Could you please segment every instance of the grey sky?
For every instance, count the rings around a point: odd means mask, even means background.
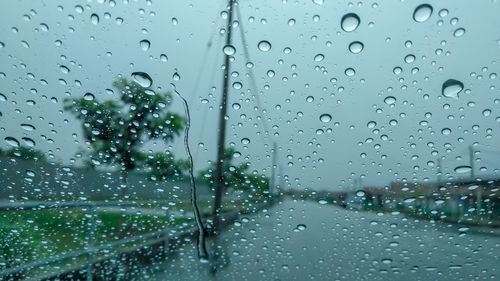
[[[453,168],[468,163],[468,146],[477,142],[477,174],[486,177],[498,176],[500,149],[498,132],[500,121],[498,63],[500,52],[500,5],[495,1],[433,1],[433,13],[427,21],[418,24],[411,17],[419,1],[342,2],[329,0],[320,6],[308,1],[241,1],[240,8],[246,37],[264,113],[255,110],[254,93],[249,93],[250,83],[238,25],[235,24],[233,43],[235,50],[231,82],[241,82],[244,88],[230,92],[227,144],[233,145],[258,172],[270,174],[270,141],[277,141],[279,161],[292,186],[297,188],[334,189],[348,188],[361,176],[365,185],[386,185],[392,180],[407,179],[413,181],[435,180],[438,155],[444,156],[443,169],[447,176],[458,177]],[[219,34],[225,23],[222,13],[226,1],[128,1],[117,1],[114,7],[103,1],[24,1],[11,2],[0,11],[0,41],[5,45],[0,52],[0,93],[7,97],[7,101],[0,101],[0,137],[2,149],[9,147],[3,139],[9,135],[19,140],[26,135],[36,141],[36,146],[44,151],[52,150],[58,159],[67,163],[78,147],[86,147],[81,137],[76,145],[71,134],[81,135],[80,123],[67,113],[59,113],[65,96],[79,97],[89,91],[101,100],[115,97],[105,91],[119,75],[128,78],[135,71],[147,72],[153,79],[153,86],[169,91],[171,82],[189,102],[192,115],[191,144],[195,152],[197,168],[204,168],[208,160],[215,159],[216,134],[222,81],[223,36]],[[466,87],[457,100],[441,96],[442,83],[450,78],[462,81]],[[355,31],[347,33],[340,28],[341,17],[350,11],[359,15],[361,22]],[[361,41],[365,46],[360,54],[352,54],[347,47],[354,41]],[[170,148],[180,157],[185,157],[181,137]],[[261,40],[268,40],[272,46],[270,52],[262,52],[256,47]],[[262,116],[269,129],[270,137],[260,137],[265,133],[257,116]],[[145,52],[138,43],[145,38],[151,42],[151,47]],[[21,127],[22,123],[34,124],[36,131],[25,131]],[[164,150],[164,145],[150,143],[145,149]],[[453,33],[458,27],[467,30],[463,36],[454,38]],[[387,96],[394,96],[397,100],[392,106],[383,102]],[[319,117],[326,112],[333,120],[324,124]],[[409,53],[415,56],[415,62],[406,63],[404,59]],[[93,12],[99,16],[99,24],[90,23]],[[182,113],[182,104],[177,100],[173,109]],[[347,67],[355,70],[354,77],[344,74]],[[398,76],[392,72],[398,65],[403,71]],[[448,9],[448,15],[440,17],[440,9]],[[449,135],[442,135],[443,128],[452,129]],[[161,62],[160,54],[168,55],[168,61]],[[61,64],[70,69],[69,73],[61,72]],[[314,61],[317,54],[323,54],[324,60]],[[207,50],[207,42],[211,36],[213,46]],[[181,78],[176,82],[172,77],[177,71]],[[85,7],[82,13],[77,12],[75,5]],[[369,121],[377,122],[375,127],[367,128]],[[251,139],[248,145],[241,144],[243,138]],[[34,100],[37,105],[28,105],[26,100]],[[116,18],[122,18],[124,22],[118,26]],[[232,104],[237,103],[242,107],[234,110]],[[289,19],[294,19],[296,24],[289,26]],[[23,39],[30,47],[23,47]],[[308,103],[307,96],[315,97]]]

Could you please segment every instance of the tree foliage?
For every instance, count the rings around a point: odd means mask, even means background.
[[[245,191],[261,195],[269,190],[269,178],[266,177],[255,172],[249,173],[250,163],[246,162],[237,165],[233,163],[235,152],[234,148],[226,148],[224,152],[223,172],[224,178],[224,188],[225,190],[229,189]],[[216,163],[212,162],[208,168],[199,172],[199,177],[209,185],[207,186],[214,188],[216,181],[215,175],[216,171]]]
[[[3,156],[19,158],[25,160],[31,160],[39,162],[47,162],[45,154],[41,151],[33,148],[23,146],[19,146],[19,147],[8,149],[10,150],[2,151],[0,148],[0,156]]]
[[[70,98],[64,100],[65,104],[64,109],[71,112],[78,119],[82,122],[83,137],[90,142],[92,150],[90,154],[92,165],[118,165],[124,172],[132,170],[138,166],[154,162],[144,153],[140,151],[140,147],[148,140],[160,139],[167,143],[171,141],[181,133],[186,121],[183,116],[167,111],[172,102],[172,97],[170,93],[156,93],[151,89],[145,88],[136,82],[121,78],[112,83],[119,95],[119,99],[99,101],[89,92],[80,98]],[[170,162],[161,162],[164,169],[167,164],[176,164],[175,160]],[[170,173],[165,171],[162,175],[169,175]],[[153,159],[158,159],[159,155],[155,155]]]

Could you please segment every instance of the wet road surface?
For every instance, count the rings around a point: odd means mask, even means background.
[[[286,200],[255,215],[241,218],[217,239],[219,258],[203,265],[198,261],[194,244],[188,244],[163,263],[154,265],[156,272],[152,274],[145,270],[142,278],[153,280],[462,280],[483,279],[500,280],[500,236],[496,234],[481,233],[473,228],[465,229],[461,226],[439,222],[422,221],[396,214],[350,211],[331,205],[322,205],[312,202]],[[214,249],[212,244],[210,248],[213,255]]]

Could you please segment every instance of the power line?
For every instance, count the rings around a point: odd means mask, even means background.
[[[240,23],[239,28],[245,57],[247,61],[247,62],[251,62],[248,47],[242,22],[243,22],[242,17],[242,15],[238,5],[236,5],[237,16],[239,20]],[[250,68],[248,72],[249,72],[250,84],[254,91],[255,102],[256,102],[260,112],[263,113],[262,108],[259,97],[259,94],[254,74],[252,69]],[[263,119],[265,118],[261,116],[260,119],[266,136],[269,138],[269,131],[266,124]]]

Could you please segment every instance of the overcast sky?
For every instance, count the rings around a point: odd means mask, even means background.
[[[469,164],[468,147],[473,144],[476,152],[475,172],[480,178],[498,177],[500,165],[500,96],[497,73],[500,54],[500,8],[496,1],[434,1],[432,15],[425,22],[415,22],[413,14],[420,1],[345,2],[326,0],[322,6],[309,1],[288,1],[240,0],[241,18],[235,13],[233,45],[236,50],[232,64],[228,111],[227,145],[241,152],[241,160],[250,162],[259,173],[270,174],[272,141],[278,144],[278,162],[292,187],[336,190],[350,188],[361,176],[363,185],[383,186],[395,180],[435,181],[438,156],[443,158],[444,178],[466,177],[455,172],[456,167]],[[152,76],[154,89],[169,90],[171,82],[188,101],[192,115],[191,144],[197,169],[206,168],[207,161],[215,158],[222,81],[226,16],[225,1],[116,1],[116,6],[108,1],[24,1],[10,1],[0,10],[0,136],[2,148],[9,148],[6,137],[33,139],[39,149],[53,152],[58,160],[67,164],[79,147],[85,148],[79,122],[62,110],[62,101],[66,96],[79,97],[90,91],[99,100],[116,99],[118,95],[105,92],[119,75],[130,79],[131,72],[145,72]],[[442,86],[449,78],[460,81],[465,85],[458,98],[443,97]],[[169,148],[179,157],[185,158],[181,137],[169,146],[149,142],[144,148],[162,151]],[[359,16],[360,24],[353,32],[347,32],[341,28],[341,18],[350,12]],[[258,90],[253,89],[249,79],[250,70],[240,35],[240,27],[244,30]],[[360,53],[349,52],[349,44],[357,40],[364,46]],[[258,45],[264,39],[272,45],[269,51],[260,51]],[[183,113],[182,106],[177,97],[171,110]],[[37,128],[32,131],[24,130],[20,124],[31,124]],[[140,40],[150,40],[151,46],[144,51]],[[258,116],[263,119],[269,131],[267,137]],[[331,120],[326,119],[320,120],[322,114],[330,114]],[[394,74],[395,67],[401,67],[402,73]],[[257,107],[255,96],[260,100],[262,108]],[[98,15],[99,21],[92,20],[92,14]],[[172,79],[176,72],[181,80]],[[64,65],[70,72],[60,71]],[[169,58],[161,60],[162,53]]]

